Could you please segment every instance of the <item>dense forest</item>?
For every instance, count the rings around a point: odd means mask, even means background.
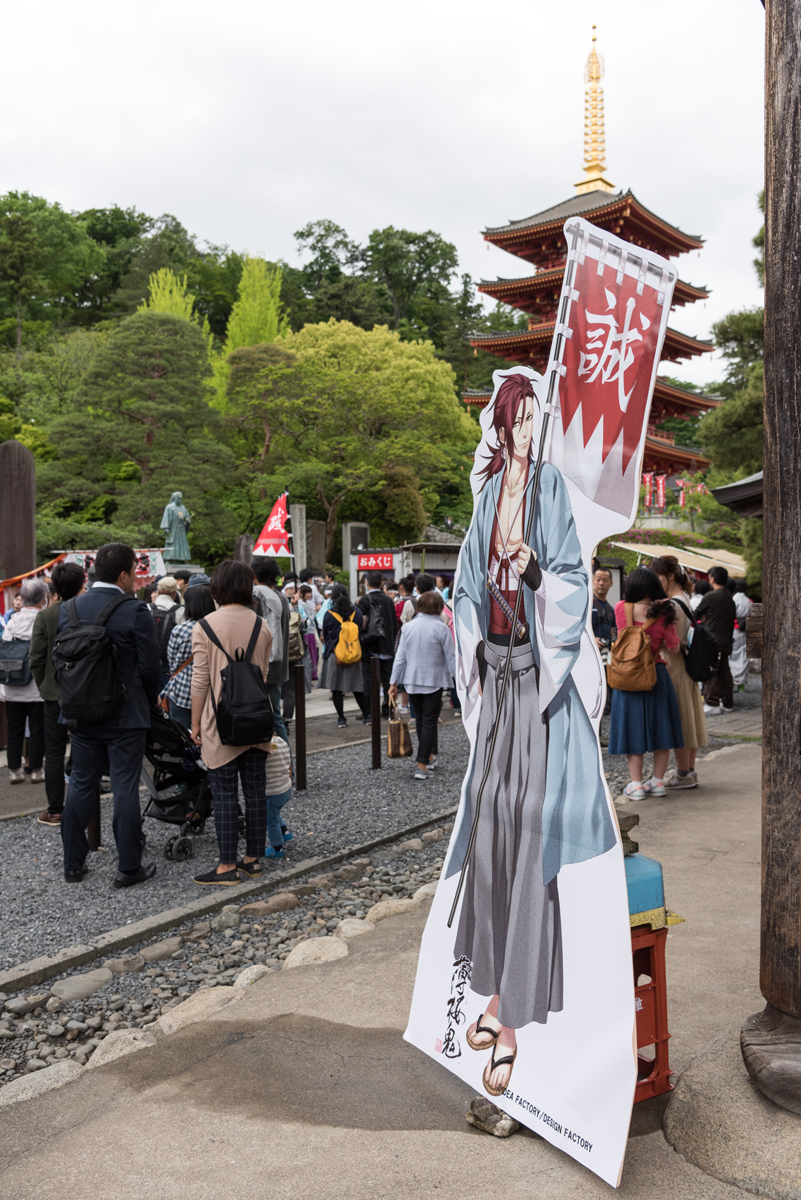
[[[15,436],[36,455],[38,552],[43,561],[56,549],[95,546],[114,537],[159,546],[159,519],[171,491],[180,488],[193,515],[192,550],[205,563],[229,552],[237,534],[258,532],[277,494],[285,489],[327,528],[326,559],[339,559],[343,520],[368,520],[377,545],[417,538],[427,523],[466,523],[473,507],[468,478],[479,432],[475,415],[458,400],[460,389],[489,386],[494,368],[508,364],[468,345],[472,332],[526,327],[526,316],[498,305],[488,314],[469,275],[460,273],[456,248],[437,233],[377,228],[362,246],[331,220],[314,221],[295,234],[302,266],[294,267],[198,240],[172,215],[154,217],[120,206],[75,213],[26,192],[0,195],[0,441]],[[710,487],[742,477],[762,466],[762,308],[731,313],[712,328],[727,367],[724,379],[707,389],[726,399],[713,413],[691,422],[664,422],[683,444],[696,445],[711,457]],[[738,521],[707,497],[698,511],[700,520],[719,520],[748,551],[750,574],[759,575],[761,523]],[[763,233],[759,232],[755,267],[761,279]]]
[[[267,262],[231,248],[203,243],[170,214],[157,217],[118,207],[72,213],[40,197],[11,191],[0,198],[0,441],[14,436],[32,449],[37,461],[38,550],[43,560],[55,549],[96,545],[112,537],[159,545],[159,517],[172,489],[180,488],[193,514],[192,549],[202,562],[229,552],[237,533],[258,531],[277,493],[288,487],[293,501],[306,502],[309,517],[327,521],[329,561],[338,554],[341,522],[353,518],[370,520],[376,540],[387,544],[418,536],[427,522],[465,521],[471,510],[469,474],[478,425],[457,397],[459,388],[485,386],[501,361],[472,351],[466,338],[475,330],[515,327],[523,318],[499,309],[488,318],[470,277],[459,272],[456,248],[434,232],[376,229],[362,246],[331,221],[316,221],[295,234],[303,267]]]

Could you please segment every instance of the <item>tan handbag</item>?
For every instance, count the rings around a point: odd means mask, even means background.
[[[612,646],[606,670],[608,687],[629,692],[642,692],[652,690],[657,682],[656,666],[647,629],[655,622],[656,618],[650,618],[643,625],[635,626],[633,620],[633,604],[625,604],[626,626],[621,630]]]
[[[397,713],[395,698],[390,697],[391,708],[387,734],[387,754],[389,758],[410,757],[413,752],[410,732],[407,724],[401,720]]]
[[[182,662],[169,678],[168,682],[172,681],[177,675],[193,661],[193,652]],[[170,696],[160,696],[158,702],[159,705],[168,715],[170,710]]]

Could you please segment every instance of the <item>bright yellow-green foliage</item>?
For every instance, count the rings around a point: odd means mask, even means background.
[[[280,266],[272,267],[262,259],[245,257],[237,297],[228,320],[224,350],[211,357],[213,376],[212,388],[215,394],[214,404],[223,411],[226,407],[226,392],[230,375],[229,355],[239,349],[259,344],[271,343],[288,330],[289,322],[280,300],[282,272]]]
[[[162,268],[149,276],[149,297],[136,311],[141,312],[152,312],[173,315],[197,324],[202,330],[206,339],[207,351],[211,359],[213,337],[209,330],[207,317],[201,323],[197,316],[193,317],[194,295],[188,291],[186,275],[178,277],[170,268]]]
[[[245,346],[275,341],[288,327],[288,317],[283,311],[280,298],[282,272],[280,267],[271,267],[262,258],[244,258],[237,299],[233,307],[228,321],[225,348],[228,353]]]

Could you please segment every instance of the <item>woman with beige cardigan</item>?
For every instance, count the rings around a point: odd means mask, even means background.
[[[220,860],[218,867],[194,877],[199,885],[234,886],[241,882],[240,873],[248,879],[262,874],[260,858],[264,854],[267,828],[266,763],[271,743],[251,746],[227,746],[220,741],[212,700],[218,702],[222,686],[220,673],[228,663],[227,655],[215,645],[198,622],[192,633],[193,671],[191,690],[192,706],[192,738],[202,749],[203,760],[209,771]],[[240,562],[228,560],[218,565],[211,580],[210,591],[220,609],[204,619],[232,660],[240,648],[244,651],[253,633],[254,623],[259,622],[261,627],[251,661],[261,669],[266,680],[269,664],[272,639],[267,623],[254,612],[254,577],[250,567]],[[240,781],[245,800],[246,852],[241,860],[237,858],[239,837],[238,788]]]

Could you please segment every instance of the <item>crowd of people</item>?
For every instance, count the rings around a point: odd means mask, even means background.
[[[373,571],[364,576],[362,594],[354,598],[330,573],[320,580],[311,570],[282,577],[277,560],[259,555],[250,566],[226,559],[211,576],[180,569],[146,586],[136,598],[136,560],[132,548],[115,542],[98,551],[91,580],[76,563],[57,563],[50,578],[26,578],[2,622],[4,677],[0,697],[6,704],[9,782],[44,783],[48,806],[37,817],[42,825],[61,829],[66,880],[77,883],[86,875],[87,829],[102,777],[110,776],[119,867],[114,886],[127,888],[154,876],[155,864],[142,864],[141,766],[154,706],[162,707],[198,748],[211,785],[220,862],[195,878],[198,884],[228,886],[260,874],[262,858],[281,858],[292,835],[281,814],[290,797],[293,765],[288,738],[295,707],[296,668],[301,664],[304,688],[329,690],[338,727],[346,727],[345,695],[353,695],[364,726],[396,713],[417,727],[414,780],[427,780],[438,765],[438,733],[444,694],[459,715],[450,580],[423,572],[392,583]],[[617,647],[635,637],[653,672],[642,686],[610,688],[608,753],[627,757],[631,781],[624,791],[630,800],[698,786],[696,755],[708,742],[707,717],[733,711],[735,687],[743,688],[748,669],[744,632],[751,605],[742,582],[730,580],[724,567],[713,567],[708,581],[692,581],[676,558],[665,554],[627,574],[623,597],[614,607],[608,602],[612,572],[594,563],[591,626],[603,660],[614,664]],[[98,660],[105,642],[112,648],[116,684],[104,686],[98,715],[64,707],[64,647],[77,633]],[[227,704],[225,678],[248,663],[264,696],[265,719],[243,741],[223,735],[219,708]],[[702,625],[716,650],[715,670],[701,687],[686,665],[693,638]],[[244,796],[245,854],[239,858],[239,788]],[[374,659],[380,684],[380,708],[372,708]],[[643,780],[644,754],[653,753],[653,774]],[[667,771],[672,750],[677,768]]]
[[[623,598],[612,608],[606,598],[612,585],[612,572],[597,563],[593,575],[592,629],[603,659],[608,662],[622,630],[639,629],[646,635],[655,672],[641,687],[611,688],[608,703],[611,714],[608,744],[610,755],[626,755],[631,779],[624,791],[628,799],[667,795],[671,791],[698,787],[696,760],[698,749],[709,744],[707,717],[734,712],[734,687],[744,691],[748,668],[745,628],[751,605],[742,580],[730,579],[725,567],[714,566],[707,580],[692,580],[674,555],[652,557],[648,566],[639,566],[626,576]],[[715,667],[702,686],[689,674],[687,657],[698,626],[708,631],[715,653]],[[653,774],[643,780],[644,754],[653,753]],[[676,770],[667,771],[671,750],[675,758]]]
[[[276,560],[265,556],[254,557],[252,566],[226,559],[209,575],[178,569],[137,591],[136,558],[132,547],[116,542],[99,549],[90,577],[75,563],[57,563],[50,578],[26,578],[2,622],[4,678],[0,691],[7,713],[7,757],[10,783],[44,783],[48,807],[38,814],[40,824],[62,831],[65,881],[78,883],[86,876],[89,845],[86,833],[103,778],[108,778],[113,796],[113,829],[119,861],[114,887],[130,887],[154,877],[156,864],[144,862],[139,779],[154,710],[163,709],[198,749],[212,792],[220,864],[194,878],[199,885],[229,886],[261,874],[263,858],[282,858],[292,835],[281,813],[290,798],[293,767],[288,735],[294,715],[296,668],[301,663],[306,691],[316,685],[330,690],[338,726],[346,725],[344,695],[352,692],[365,726],[397,706],[416,722],[418,741],[414,779],[427,779],[437,764],[437,732],[444,690],[449,691],[456,707],[453,623],[447,603],[448,582],[422,573],[396,585],[371,572],[364,579],[364,593],[352,602],[347,589],[330,574],[318,582],[310,570],[282,577]],[[254,719],[244,737],[227,735],[221,711],[230,700],[225,691],[240,664],[247,664],[264,698],[262,721]],[[371,711],[372,659],[378,661],[381,692],[380,712]],[[239,789],[244,797],[245,853],[239,857]],[[95,705],[90,715],[75,698],[80,682]]]

